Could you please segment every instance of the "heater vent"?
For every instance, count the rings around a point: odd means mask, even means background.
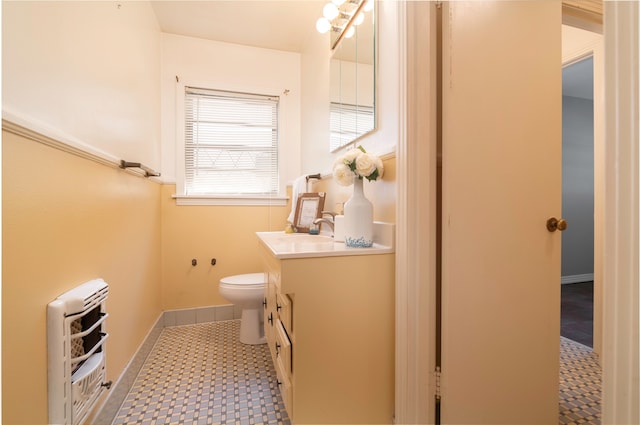
[[[50,424],[80,425],[84,423],[101,394],[110,384],[106,383],[106,341],[108,337],[105,326],[108,315],[105,308],[109,285],[101,279],[97,279],[85,283],[63,294],[47,305],[47,321],[49,421]]]

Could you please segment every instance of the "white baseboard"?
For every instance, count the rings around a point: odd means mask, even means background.
[[[587,274],[582,274],[574,275],[562,276],[561,279],[561,284],[569,284],[585,282],[593,281],[594,277],[594,273],[589,273]]]

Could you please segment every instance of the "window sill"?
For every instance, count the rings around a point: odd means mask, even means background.
[[[289,198],[285,196],[262,197],[258,196],[254,197],[248,196],[224,196],[202,195],[171,195],[176,201],[176,205],[199,205],[204,206],[208,205],[231,206],[286,206],[289,200]]]

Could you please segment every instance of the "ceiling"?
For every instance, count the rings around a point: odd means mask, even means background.
[[[315,22],[322,14],[322,9],[327,0],[242,0],[176,1],[153,0],[151,3],[162,31],[168,33],[264,48],[296,52],[301,52],[308,37],[318,34],[315,29]]]
[[[200,0],[194,1],[178,0],[152,0],[151,4],[162,32],[263,48],[295,52],[302,52],[308,37],[319,36],[315,29],[315,22],[321,15],[326,0]],[[593,99],[592,62],[584,61],[564,68],[563,73],[563,95],[589,99]],[[563,25],[563,44],[571,44],[575,36],[567,31],[571,29]]]

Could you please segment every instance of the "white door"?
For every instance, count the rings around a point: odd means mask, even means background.
[[[558,422],[559,330],[560,320],[560,251],[561,233],[547,231],[546,222],[549,217],[561,218],[561,3],[552,1],[482,1],[478,2],[445,2],[443,9],[443,181],[442,324],[442,423],[505,424],[553,424]]]

